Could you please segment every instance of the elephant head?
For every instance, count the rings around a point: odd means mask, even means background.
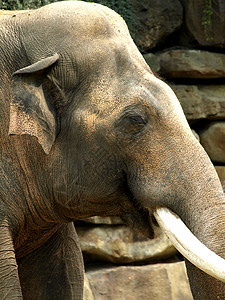
[[[44,162],[44,170],[36,171],[42,174],[42,185],[48,187],[48,196],[51,200],[52,216],[61,222],[68,222],[94,215],[110,216],[119,215],[127,224],[153,238],[152,222],[154,216],[168,231],[167,216],[161,208],[167,208],[178,215],[198,239],[214,252],[223,257],[225,248],[224,237],[225,229],[224,218],[225,199],[216,173],[207,155],[192,133],[190,129],[178,100],[168,85],[154,75],[142,57],[132,40],[123,19],[109,9],[100,5],[76,1],[53,4],[35,11],[20,13],[13,19],[19,31],[22,52],[20,60],[15,64],[13,78],[13,89],[14,97],[11,103],[9,132],[13,136],[15,143],[24,165],[35,165],[38,170],[39,161]],[[212,278],[188,263],[188,272],[194,296],[198,299],[222,299],[225,295],[225,284]],[[205,271],[224,281],[224,259],[219,260],[219,267],[204,267],[200,262],[201,252],[193,246],[198,255],[196,264]],[[179,250],[188,248],[192,239],[185,245],[178,241]],[[194,262],[191,254],[187,251],[186,257]],[[185,240],[187,233],[181,233]],[[30,152],[29,158],[24,152]]]

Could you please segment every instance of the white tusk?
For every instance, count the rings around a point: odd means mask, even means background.
[[[191,232],[179,217],[168,208],[158,208],[154,211],[154,215],[161,228],[166,234],[171,241],[175,248],[187,259],[193,264],[200,269],[206,273],[224,282],[225,282],[225,259],[222,258],[209,249],[198,240]]]

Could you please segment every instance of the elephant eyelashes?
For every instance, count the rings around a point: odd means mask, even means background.
[[[128,134],[133,134],[131,135],[137,134],[142,131],[145,127],[147,123],[141,116],[135,115],[133,116],[126,116],[119,122],[119,126],[118,126],[123,133]]]

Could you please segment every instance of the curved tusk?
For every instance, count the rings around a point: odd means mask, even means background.
[[[191,232],[179,217],[168,208],[158,208],[154,211],[154,215],[161,228],[166,234],[173,244],[176,249],[187,259],[193,264],[200,269],[206,273],[224,282],[225,282],[225,260],[210,250],[197,239]]]

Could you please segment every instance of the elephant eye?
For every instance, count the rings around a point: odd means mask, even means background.
[[[147,122],[143,120],[142,117],[138,116],[130,116],[129,119],[130,124],[137,125],[145,125],[146,123]]]
[[[136,134],[142,131],[145,126],[147,123],[141,116],[135,115],[133,116],[126,116],[122,121],[120,125],[123,125],[121,126],[120,126],[123,132],[127,134]]]

